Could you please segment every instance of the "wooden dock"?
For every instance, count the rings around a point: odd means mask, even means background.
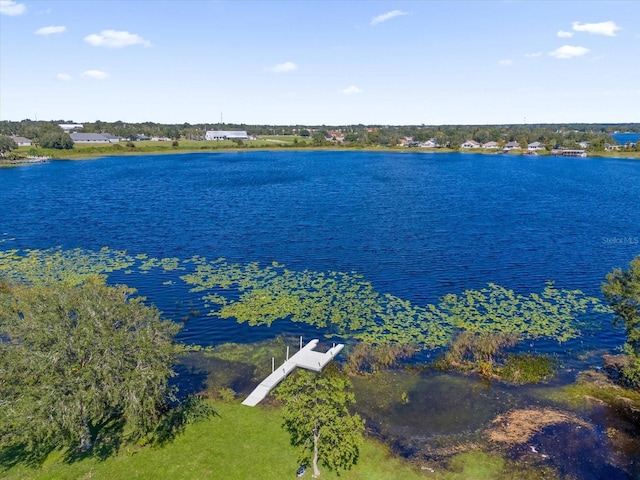
[[[343,344],[337,344],[324,353],[318,352],[313,350],[319,342],[317,338],[308,343],[290,358],[289,358],[279,367],[274,369],[273,373],[263,380],[241,404],[248,406],[255,406],[267,396],[271,390],[285,378],[292,371],[297,367],[303,368],[318,372],[341,351],[344,346]]]

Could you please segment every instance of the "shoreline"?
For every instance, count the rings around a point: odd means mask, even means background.
[[[367,146],[360,147],[338,146],[275,146],[198,148],[170,149],[166,148],[138,151],[134,150],[124,151],[118,150],[111,152],[92,152],[88,150],[58,157],[55,152],[46,151],[47,162],[32,162],[27,158],[16,160],[0,161],[0,168],[38,164],[56,161],[77,161],[90,160],[108,157],[151,155],[185,154],[200,153],[233,153],[253,151],[260,152],[280,152],[285,151],[300,152],[304,151],[311,152],[327,151],[340,152],[366,152],[373,153],[377,152],[398,153],[425,153],[448,154],[454,153],[482,155],[505,155],[531,157],[551,157],[564,158],[560,156],[556,156],[547,151],[533,155],[508,152],[502,153],[498,150],[458,149],[439,148],[435,149],[426,149],[399,147]],[[626,160],[640,160],[640,152],[629,152],[625,155],[621,155],[617,150],[614,155],[602,152],[587,152],[587,158],[606,158]]]

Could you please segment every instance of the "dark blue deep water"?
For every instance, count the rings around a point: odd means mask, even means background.
[[[174,155],[115,157],[84,161],[60,161],[0,170],[0,249],[52,247],[98,249],[105,247],[158,257],[188,258],[195,255],[241,262],[282,263],[291,269],[358,271],[378,289],[421,304],[435,301],[442,295],[495,282],[523,293],[541,290],[548,279],[563,288],[577,288],[597,296],[605,274],[614,267],[625,267],[640,251],[640,161],[590,158],[583,159],[462,154],[266,151],[239,153],[201,153]],[[207,344],[265,338],[290,328],[293,334],[303,327],[286,324],[256,329],[195,315],[181,334],[185,341]],[[180,287],[162,288],[163,279],[141,276],[113,280],[131,283],[172,318],[179,319],[198,298]],[[621,342],[621,333],[608,330],[590,341],[594,346],[613,347]]]
[[[623,145],[630,143],[634,144],[640,141],[640,133],[613,133],[612,137],[618,144]]]

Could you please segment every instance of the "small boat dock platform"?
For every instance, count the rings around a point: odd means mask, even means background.
[[[267,396],[271,390],[285,378],[291,372],[298,367],[318,372],[338,354],[344,346],[344,344],[336,344],[325,353],[318,352],[313,349],[319,344],[319,339],[313,339],[290,358],[287,358],[285,362],[278,368],[274,368],[272,373],[260,383],[246,399],[241,404],[248,406],[255,406]]]

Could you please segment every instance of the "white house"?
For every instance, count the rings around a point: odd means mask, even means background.
[[[461,148],[468,149],[480,148],[482,146],[477,142],[476,141],[469,139],[471,140],[468,140],[461,145]]]
[[[485,149],[498,149],[499,147],[499,146],[498,142],[492,141],[490,141],[483,144],[482,143],[482,148]]]
[[[503,150],[508,151],[514,149],[521,149],[521,148],[520,144],[516,141],[511,141],[513,142],[509,142],[504,146]]]
[[[428,140],[419,144],[420,147],[425,148],[438,148],[439,146],[437,142],[434,138],[432,138]]]
[[[18,146],[32,146],[32,140],[29,139],[24,137],[12,135],[11,138],[17,145]]]
[[[90,143],[94,144],[99,143],[119,143],[119,138],[107,133],[104,134],[100,133],[82,133],[74,132],[70,134],[70,136],[74,143]]]
[[[531,151],[540,150],[544,148],[544,145],[539,142],[536,141],[528,144],[528,151]]]
[[[205,136],[205,140],[232,140],[236,139],[243,140],[248,140],[249,137],[246,131],[220,131],[212,130],[210,131],[206,131]]]

